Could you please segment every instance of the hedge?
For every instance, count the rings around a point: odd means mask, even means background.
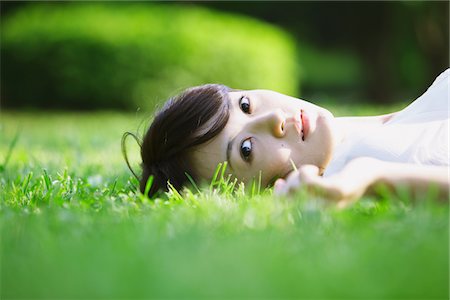
[[[2,61],[1,92],[2,105],[8,107],[71,108],[83,109],[102,108],[149,109],[186,87],[214,82],[223,83],[235,88],[244,89],[262,88],[275,90],[292,95],[297,95],[299,91],[299,76],[296,66],[296,44],[289,35],[276,27],[250,18],[213,11],[199,7],[173,4],[135,3],[37,3],[26,5],[1,20],[1,57]]]

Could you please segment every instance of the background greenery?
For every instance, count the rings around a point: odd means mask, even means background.
[[[261,88],[272,89],[289,94],[297,94],[299,81],[294,40],[286,33],[272,26],[247,17],[240,17],[193,7],[120,3],[98,4],[37,3],[23,8],[8,15],[2,21],[1,49],[2,57],[2,99],[5,106],[23,106],[47,108],[75,108],[79,109],[106,108],[134,109],[138,107],[150,110],[170,96],[188,87],[213,82],[217,82],[244,89]]]
[[[434,78],[449,66],[449,1],[289,1],[283,2],[265,1],[256,5],[249,1],[233,3],[211,1],[203,4],[209,7],[256,17],[279,26],[289,31],[298,42],[299,66],[302,71],[302,90],[301,94],[304,98],[319,101],[324,97],[332,97],[345,103],[351,99],[370,101],[376,103],[388,103],[410,98],[414,99],[428,87]],[[313,48],[312,56],[305,52],[304,47]]]
[[[90,108],[103,107],[136,109],[140,107],[153,109],[155,103],[163,101],[186,86],[210,82],[222,82],[237,88],[269,88],[314,101],[362,102],[387,103],[414,99],[426,89],[435,77],[448,67],[449,40],[448,1],[356,2],[237,2],[215,1],[207,2],[182,1],[169,3],[113,3],[105,2],[101,4],[60,2],[1,2],[2,30],[2,106],[36,106],[49,108],[60,107]]]
[[[274,198],[270,190],[230,192],[228,183],[219,180],[197,192],[185,191],[181,198],[176,192],[151,201],[134,193],[135,180],[131,177],[120,156],[120,136],[123,131],[138,128],[145,116],[115,113],[28,113],[11,112],[2,114],[0,161],[3,170],[0,174],[1,284],[1,299],[30,299],[69,298],[73,299],[114,298],[292,298],[348,299],[357,298],[398,299],[448,299],[448,222],[449,206],[436,203],[431,195],[424,195],[420,203],[412,204],[406,192],[373,198],[368,197],[349,209],[340,211],[302,193],[292,199]],[[359,107],[359,114],[387,112],[377,108]],[[6,164],[5,155],[18,134],[16,143]],[[334,109],[342,114],[355,111],[340,107]]]

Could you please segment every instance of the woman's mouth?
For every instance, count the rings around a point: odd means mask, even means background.
[[[309,133],[310,125],[309,118],[306,112],[302,109],[301,108],[300,119],[301,117],[302,129],[302,140],[304,141],[307,137]]]

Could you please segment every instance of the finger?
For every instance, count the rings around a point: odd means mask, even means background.
[[[320,176],[320,170],[317,166],[313,165],[305,165],[300,168],[301,179],[308,188],[310,192],[314,192],[323,197],[331,199],[341,199],[341,192],[331,181],[324,177]]]
[[[287,194],[290,194],[294,192],[300,187],[302,182],[300,178],[300,172],[297,170],[290,172],[286,179],[285,189]]]
[[[283,196],[287,194],[287,191],[286,180],[282,179],[284,178],[280,178],[276,180],[273,186],[274,190],[273,191],[276,196]]]
[[[312,176],[318,176],[319,174],[319,169],[317,166],[309,164],[308,164],[300,167],[299,172],[300,170],[301,175]]]
[[[275,183],[275,194],[278,195],[285,195],[289,194],[297,189],[300,185],[301,184],[299,172],[296,170],[291,172],[287,175],[285,179],[279,178]]]
[[[292,171],[287,175],[285,179],[287,183],[288,182],[294,180],[298,180],[295,178],[298,178],[300,173],[298,170],[294,170]]]
[[[278,179],[274,182],[274,189],[277,190],[281,189],[284,185],[285,187],[286,181],[284,179],[280,178]]]
[[[320,180],[321,182],[322,177],[319,176],[319,169],[317,166],[313,165],[304,165],[299,169],[300,175],[301,180],[306,184],[317,184]]]

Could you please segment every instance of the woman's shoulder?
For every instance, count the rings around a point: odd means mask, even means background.
[[[435,80],[432,85],[441,84],[439,83],[445,82],[446,79],[447,81],[447,86],[450,76],[450,68],[448,68],[439,75]]]
[[[431,120],[444,120],[449,118],[449,103],[448,103],[450,79],[450,69],[447,69],[438,76],[427,90],[419,97],[404,109],[396,113],[389,121],[389,123],[396,123],[425,122]]]

